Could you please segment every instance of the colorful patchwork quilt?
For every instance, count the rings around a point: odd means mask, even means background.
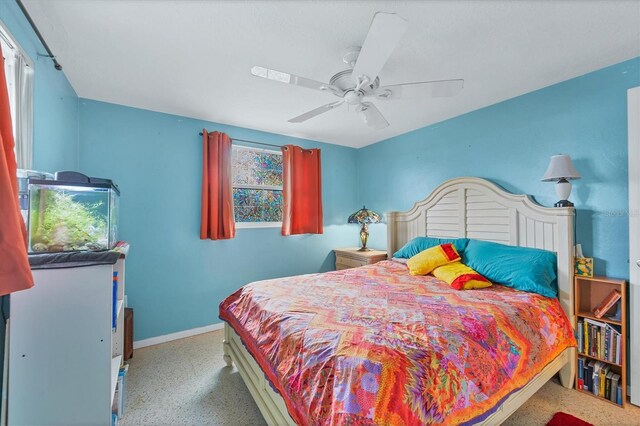
[[[282,395],[292,418],[301,425],[377,425],[460,424],[480,422],[514,391],[522,387],[565,349],[576,344],[570,324],[557,300],[496,285],[485,289],[459,291],[431,276],[411,276],[405,264],[385,260],[374,265],[340,271],[255,282],[245,286],[224,300],[220,306],[220,317],[232,326],[265,373],[273,388]]]

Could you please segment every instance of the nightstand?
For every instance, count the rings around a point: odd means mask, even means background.
[[[343,249],[336,249],[334,250],[336,258],[336,270],[340,270],[352,268],[376,263],[383,260],[386,260],[388,252],[379,250],[361,251],[357,248],[345,248]]]

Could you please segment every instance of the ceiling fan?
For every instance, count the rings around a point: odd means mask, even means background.
[[[366,124],[375,129],[382,129],[390,125],[375,105],[365,98],[374,98],[380,100],[389,100],[420,97],[445,97],[457,95],[463,88],[464,80],[458,79],[410,83],[385,86],[380,86],[379,73],[400,41],[407,28],[407,21],[398,15],[391,13],[377,12],[374,16],[364,43],[362,47],[356,46],[348,48],[343,55],[343,60],[350,68],[333,75],[328,84],[295,75],[258,66],[254,66],[250,71],[254,76],[331,93],[342,99],[319,107],[293,118],[287,121],[294,123],[300,123],[336,108],[345,103],[354,106]]]

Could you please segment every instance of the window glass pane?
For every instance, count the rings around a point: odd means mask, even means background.
[[[282,186],[282,154],[241,148],[233,148],[232,153],[233,185],[255,185]]]
[[[234,208],[234,216],[236,222],[282,222],[282,190],[265,190],[257,189],[233,188]]]

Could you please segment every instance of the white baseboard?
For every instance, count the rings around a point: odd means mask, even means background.
[[[182,331],[136,341],[134,341],[133,346],[134,349],[155,345],[171,341],[193,336],[213,331],[224,329],[224,323],[221,322],[205,326]]]

